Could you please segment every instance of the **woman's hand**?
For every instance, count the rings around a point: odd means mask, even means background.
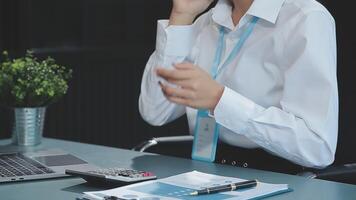
[[[191,24],[198,15],[208,8],[208,6],[214,1],[212,0],[173,0],[173,7],[170,18],[169,23],[171,25],[187,25]]]
[[[168,82],[178,86],[179,87],[173,87],[160,83],[162,89],[167,98],[172,102],[183,105],[198,109],[207,109],[213,112],[220,99],[222,95],[224,90],[224,86],[213,80],[209,74],[197,66],[190,63],[182,63],[180,64],[175,64],[175,69],[171,70],[172,69],[157,68],[157,74],[161,77],[168,81]]]

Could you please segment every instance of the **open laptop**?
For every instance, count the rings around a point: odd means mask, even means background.
[[[66,177],[65,171],[66,169],[75,170],[84,170],[89,171],[98,169],[98,167],[89,164],[85,161],[63,151],[59,150],[41,150],[43,151],[23,152],[25,153],[17,152],[11,152],[7,153],[3,152],[0,152],[0,183],[12,182],[21,181],[41,179],[55,178],[62,177]]]

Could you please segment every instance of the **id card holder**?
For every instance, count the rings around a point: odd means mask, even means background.
[[[208,162],[214,162],[215,158],[218,139],[219,133],[219,126],[216,122],[214,118],[210,117],[208,111],[204,110],[199,110],[197,115],[197,119],[195,127],[194,138],[192,152],[192,159],[197,160]]]

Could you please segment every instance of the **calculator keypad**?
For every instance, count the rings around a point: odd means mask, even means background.
[[[107,169],[102,169],[94,171],[89,171],[88,173],[98,174],[101,175],[117,177],[117,176],[133,178],[146,177],[154,176],[152,173],[148,172],[135,170],[131,169],[113,168],[109,168]]]

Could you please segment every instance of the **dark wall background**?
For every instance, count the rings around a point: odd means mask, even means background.
[[[126,148],[130,148],[145,139],[155,136],[181,134],[187,131],[186,123],[184,118],[174,123],[161,128],[148,126],[141,118],[138,111],[138,100],[141,78],[146,61],[154,49],[155,41],[156,19],[161,18],[166,18],[169,14],[170,1],[164,0],[142,1],[122,0],[0,0],[0,34],[0,50],[9,49],[11,54],[22,55],[26,49],[33,49],[37,56],[44,57],[49,55],[53,57],[60,63],[73,68],[74,73],[68,94],[57,103],[49,107],[44,136]],[[11,130],[11,112],[3,108],[0,113],[0,138],[9,138]]]
[[[33,49],[37,56],[44,57],[51,55],[60,63],[71,67],[74,71],[74,77],[70,85],[69,93],[59,102],[49,107],[44,136],[106,145],[118,147],[129,148],[143,140],[154,136],[175,135],[188,132],[187,126],[185,117],[171,124],[161,127],[151,127],[140,118],[137,105],[141,78],[145,64],[155,45],[156,23],[157,19],[168,17],[171,4],[170,0],[58,0],[0,0],[0,50],[8,49],[12,55],[22,55],[26,49]],[[337,162],[356,161],[355,149],[356,139],[353,113],[356,113],[356,93],[354,76],[356,60],[353,54],[356,50],[356,44],[354,22],[349,16],[352,11],[351,2],[326,0],[321,2],[328,8],[335,18],[337,23],[338,45],[338,70],[340,94],[340,135]],[[4,109],[0,109],[0,138],[10,138],[11,126],[11,111]]]

